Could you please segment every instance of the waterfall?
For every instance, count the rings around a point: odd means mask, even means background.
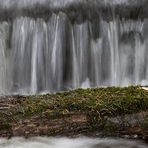
[[[52,0],[24,0],[20,2],[19,0],[1,0],[0,5],[1,10],[0,13],[0,94],[34,94],[44,92],[55,92],[69,89],[93,87],[110,86],[146,85],[148,85],[148,33],[147,29],[148,27],[147,11],[145,9],[148,5],[146,0],[142,0],[140,4],[138,0],[133,1],[131,0],[111,0],[96,0],[92,1],[80,0],[76,2],[76,0],[60,0],[62,1]],[[133,16],[133,12],[137,14],[137,16]],[[128,13],[124,12],[127,8]],[[119,12],[118,8],[122,8]]]
[[[7,90],[7,86],[8,88],[7,84],[8,78],[9,80],[7,73],[7,67],[8,61],[7,57],[8,55],[8,51],[6,50],[10,50],[8,48],[9,32],[9,23],[5,22],[1,22],[3,23],[0,23],[0,94],[6,94]]]

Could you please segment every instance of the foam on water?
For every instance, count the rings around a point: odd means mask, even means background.
[[[2,139],[0,139],[0,148],[37,148],[41,148],[39,147],[46,148],[145,148],[148,146],[141,142],[119,139],[99,139],[81,138],[72,139],[64,138],[43,138],[39,137],[37,138],[33,138],[26,140],[22,138],[14,138],[10,140]]]

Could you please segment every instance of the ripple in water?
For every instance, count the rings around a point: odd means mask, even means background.
[[[22,138],[14,138],[10,140],[2,139],[0,139],[0,148],[148,148],[146,147],[148,146],[141,142],[127,140],[119,139],[99,139],[81,138],[72,139],[64,138],[43,138],[40,137],[36,138],[32,138],[27,140]]]

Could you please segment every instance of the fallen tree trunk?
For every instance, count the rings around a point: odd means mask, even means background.
[[[96,136],[115,136],[126,137],[127,135],[134,138],[138,138],[147,139],[148,137],[148,91],[144,90],[139,87],[116,88],[112,87],[110,88],[99,88],[83,90],[81,89],[76,90],[62,93],[42,95],[38,96],[20,97],[22,96],[14,97],[8,97],[1,99],[0,104],[0,136],[2,137],[25,136],[23,137],[42,136],[40,135],[49,136],[75,136],[79,135]]]

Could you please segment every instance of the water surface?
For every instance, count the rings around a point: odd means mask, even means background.
[[[73,139],[65,138],[44,138],[39,137],[35,138],[32,138],[27,140],[22,138],[14,138],[10,140],[2,139],[0,139],[0,148],[147,148],[147,144],[146,146],[144,143],[137,141],[133,141],[121,139],[102,139],[96,138],[98,139],[85,138],[87,137]]]

